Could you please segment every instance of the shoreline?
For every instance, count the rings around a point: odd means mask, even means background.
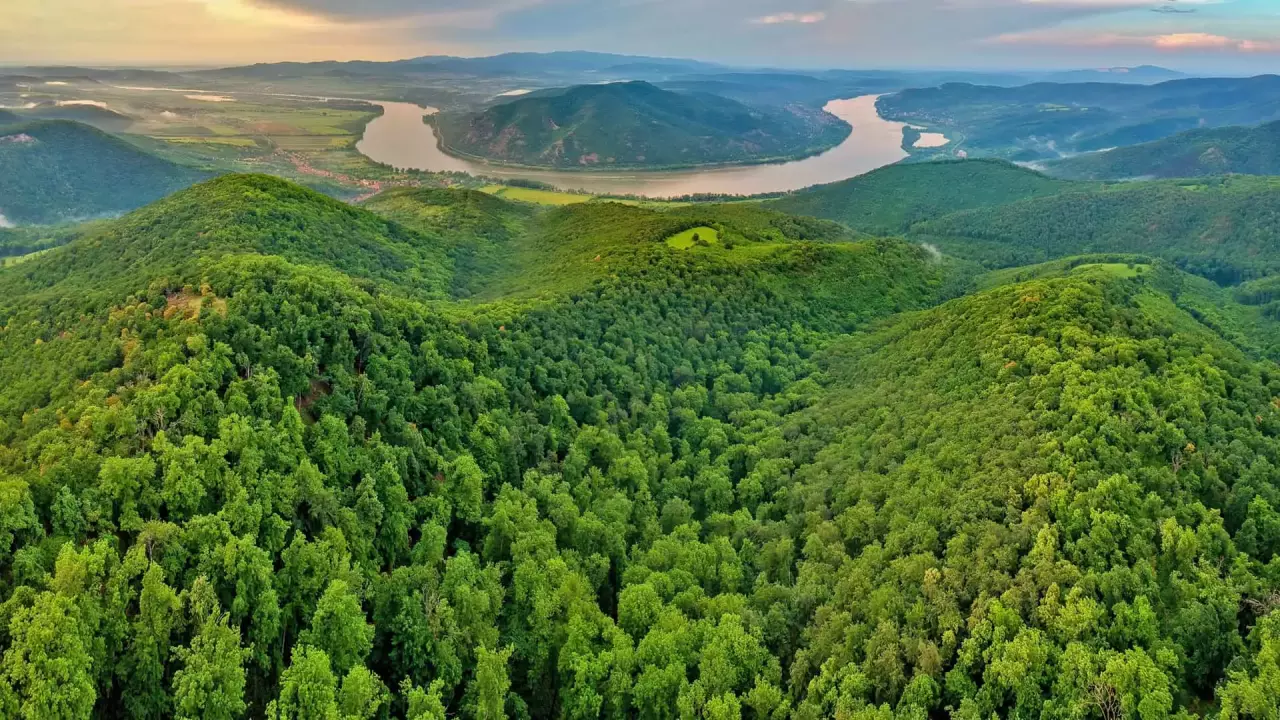
[[[549,187],[595,194],[632,197],[665,198],[704,195],[749,196],[786,192],[854,177],[911,157],[901,146],[903,124],[881,118],[875,106],[880,95],[870,94],[828,102],[823,108],[850,128],[842,142],[825,150],[817,149],[799,159],[778,158],[771,161],[672,168],[601,167],[567,170],[514,166],[456,154],[443,146],[432,119],[439,109],[395,101],[367,101],[381,106],[383,113],[367,126],[355,149],[371,161],[393,168],[436,173],[463,173],[501,183],[520,179]]]

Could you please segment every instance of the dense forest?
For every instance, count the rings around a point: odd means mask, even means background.
[[[955,261],[913,241],[871,238],[835,222],[791,216],[756,203],[647,208],[602,201],[545,210],[466,190],[395,189],[357,208],[265,176],[227,176],[198,185],[122,218],[81,229],[67,244],[0,272],[0,716],[19,718],[638,718],[922,720],[929,718],[1274,718],[1280,711],[1280,489],[1280,370],[1253,336],[1280,337],[1265,284],[1225,290],[1146,251],[980,274],[983,258]],[[931,215],[945,200],[883,213],[885,227]],[[668,239],[698,228],[716,238],[677,246]]]
[[[546,90],[500,103],[479,112],[445,114],[434,120],[442,147],[451,152],[512,164],[568,168],[617,167],[683,167],[710,164],[757,162],[806,156],[829,149],[849,137],[851,126],[819,108],[804,104],[748,104],[706,92],[675,92],[644,82],[625,82]]]
[[[54,120],[9,124],[0,116],[0,213],[14,223],[44,224],[116,214],[138,208],[208,176],[197,170],[180,166],[150,154],[122,139],[77,122]]]

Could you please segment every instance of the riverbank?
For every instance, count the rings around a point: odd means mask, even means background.
[[[435,172],[460,172],[507,181],[516,179],[595,194],[666,198],[705,194],[746,195],[785,192],[853,177],[905,159],[909,154],[902,148],[903,123],[884,120],[875,109],[877,95],[868,95],[831,102],[823,109],[847,122],[853,129],[846,140],[834,148],[805,159],[771,164],[659,171],[619,170],[587,172],[515,168],[458,158],[443,150],[427,117],[439,111],[406,103],[380,102],[384,113],[369,124],[356,148],[372,161],[397,168]]]

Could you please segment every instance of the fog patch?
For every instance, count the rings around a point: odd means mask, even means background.
[[[929,253],[931,260],[935,263],[939,263],[943,260],[944,256],[941,250],[936,245],[929,243],[920,243],[921,247]]]
[[[90,100],[61,100],[56,102],[56,105],[60,107],[75,106],[91,106],[103,109],[108,109],[108,104],[102,101]]]
[[[236,102],[236,99],[228,96],[207,94],[189,94],[184,96],[188,99],[199,101],[220,103],[227,102]]]
[[[533,91],[530,89],[514,89],[498,94],[497,97],[516,97],[526,95]]]
[[[8,220],[1,212],[0,215],[0,228],[12,228],[16,226]]]

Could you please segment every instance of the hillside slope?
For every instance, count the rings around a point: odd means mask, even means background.
[[[564,168],[623,167],[668,167],[764,161],[808,155],[833,147],[848,136],[850,127],[834,116],[799,105],[783,108],[751,107],[730,99],[704,93],[679,93],[663,90],[643,81],[574,87],[527,96],[471,115],[441,115],[435,122],[443,147],[450,152],[506,163]]]
[[[1271,178],[1233,177],[1200,181],[1121,184],[1094,190],[1075,191],[952,214],[912,227],[911,238],[938,245],[945,252],[993,267],[1010,267],[1084,253],[1142,253],[1164,258],[1184,269],[1226,285],[1280,272],[1280,245],[1277,234],[1280,227],[1280,186]]]
[[[817,217],[841,222],[859,230],[875,234],[899,234],[919,222],[961,210],[1003,204],[1028,198],[1050,195],[1079,186],[1051,179],[1039,173],[1001,161],[971,160],[892,165],[845,181],[804,189],[765,203],[769,207],[787,213]]]
[[[1255,127],[1230,127],[1192,130],[1158,141],[1073,157],[1051,163],[1047,167],[1056,176],[1087,179],[1170,178],[1184,178],[1229,174],[1273,175],[1280,174],[1280,121]]]
[[[1254,364],[1144,281],[1097,271],[1000,287],[893,323],[881,331],[837,346],[826,359],[836,383],[808,420],[827,444],[796,475],[790,493],[810,517],[825,518],[826,541],[811,540],[799,570],[814,645],[800,652],[791,674],[832,693],[810,693],[802,704],[814,718],[901,698],[898,707],[988,716],[1044,717],[1091,706],[1099,697],[1119,708],[1116,717],[1168,716],[1190,707],[1275,708],[1275,694],[1261,696],[1280,628],[1273,606],[1256,598],[1278,549],[1264,524],[1275,520],[1276,486],[1246,468],[1269,465],[1280,449],[1275,365]],[[859,658],[860,684],[835,691],[851,673],[847,658]]]
[[[145,286],[148,279],[190,276],[202,263],[221,256],[249,253],[280,257],[293,262],[325,266],[357,279],[383,282],[385,287],[427,298],[447,298],[451,265],[443,244],[372,214],[284,180],[264,175],[226,175],[188,188],[112,222],[100,225],[55,254],[24,265],[23,272],[0,276],[0,308],[10,311],[23,298],[66,298],[68,305],[91,305],[103,298],[85,299],[67,288],[93,288],[106,297]]]
[[[201,172],[172,163],[147,153],[123,140],[82,124],[63,121],[41,121],[0,127],[0,212],[13,223],[42,224],[122,213],[149,203],[205,177]]]

